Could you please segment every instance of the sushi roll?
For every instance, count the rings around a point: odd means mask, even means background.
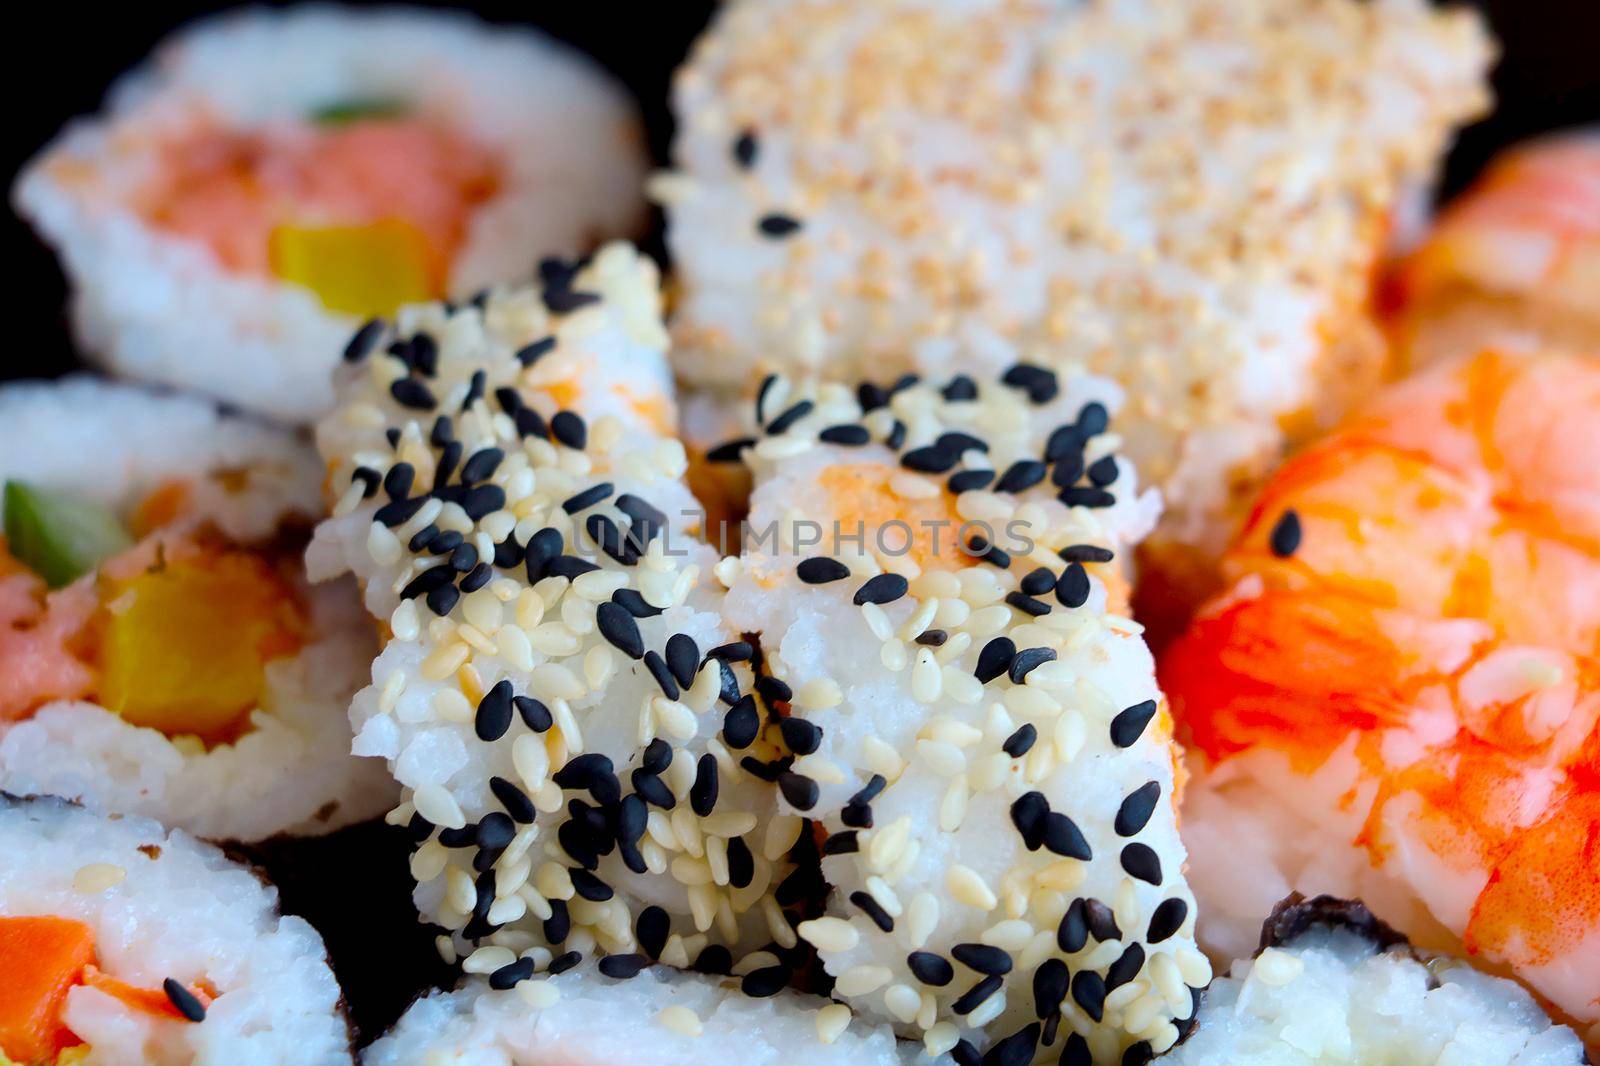
[[[1114,382],[1019,363],[997,377],[846,386],[768,379],[759,393],[752,432],[721,451],[744,456],[755,481],[742,555],[719,564],[731,626],[759,637],[763,656],[756,686],[791,754],[775,769],[784,808],[820,824],[823,875],[831,890],[826,914],[797,926],[834,980],[833,995],[958,1062],[1029,1063],[1034,1055],[1071,1062],[1143,1062],[1174,1044],[1211,969],[1193,942],[1194,909],[1176,825],[1177,760],[1150,653],[1126,611],[1125,556],[1156,521],[1159,502],[1119,451],[1108,417],[1124,405]]]
[[[1206,917],[1200,933],[1216,951],[1232,958],[1247,951],[1256,917],[1288,891],[1364,898],[1424,949],[1448,951],[1519,979],[1599,1039],[1600,971],[1600,502],[1593,477],[1600,466],[1600,364],[1582,357],[1487,354],[1436,366],[1386,392],[1336,433],[1287,463],[1265,490],[1225,565],[1236,581],[1165,654],[1160,675],[1192,752],[1184,816],[1191,882]]]
[[[1399,264],[1388,297],[1396,345],[1414,366],[1469,352],[1491,341],[1560,347],[1587,352],[1600,352],[1600,314],[1593,295],[1600,287],[1600,127],[1546,138],[1512,149],[1493,161],[1475,184],[1447,207],[1420,247]]]
[[[320,1066],[353,1062],[339,991],[316,932],[301,919],[279,915],[275,890],[213,847],[145,818],[97,815],[56,798],[27,799],[0,793],[0,929],[0,1060],[20,1066],[119,1066],[135,1062],[156,1066],[261,1066],[289,1062]]]
[[[248,419],[220,414],[209,402],[80,377],[60,382],[0,386],[0,417],[9,431],[0,461],[4,492],[4,533],[0,557],[0,790],[63,795],[100,810],[143,815],[210,839],[256,840],[279,833],[317,834],[382,813],[395,795],[380,763],[353,757],[346,704],[363,683],[375,644],[351,582],[313,589],[305,580],[300,555],[319,507],[320,472],[314,450],[294,436]]]
[[[683,482],[685,451],[670,432],[675,420],[655,266],[625,244],[612,244],[587,264],[546,264],[544,287],[497,293],[478,304],[409,306],[346,372],[338,406],[317,429],[336,503],[307,556],[319,576],[353,571],[390,636],[351,708],[357,753],[384,757],[405,793],[390,819],[413,827],[418,843],[412,864],[421,915],[451,932],[440,948],[468,971],[511,981],[601,955],[601,966],[634,967],[649,959],[725,973],[751,956],[755,970],[739,969],[750,987],[774,991],[787,981],[797,940],[779,899],[802,903],[805,871],[791,872],[790,852],[806,852],[800,818],[776,815],[774,786],[760,775],[778,752],[764,737],[749,686],[752,648],[720,618],[714,551],[698,539],[699,509]]]
[[[1193,1034],[1164,1061],[1174,1066],[1305,1066],[1342,1064],[1378,1066],[1575,1066],[1588,1061],[1574,1031],[1554,1023],[1524,990],[1511,981],[1483,974],[1462,963],[1418,952],[1362,905],[1325,896],[1310,900],[1293,895],[1276,908],[1264,927],[1260,948],[1252,958],[1239,960],[1206,991]]]
[[[1369,307],[1369,283],[1400,191],[1428,180],[1453,127],[1485,107],[1486,38],[1475,16],[1403,0],[1161,0],[1155,3],[852,3],[839,0],[753,0],[727,5],[676,80],[676,172],[656,181],[681,292],[675,319],[678,370],[688,382],[736,393],[765,369],[853,378],[998,370],[1022,360],[1065,371],[1079,366],[1121,382],[1133,398],[1122,419],[1125,451],[1167,500],[1162,528],[1146,549],[1152,589],[1147,622],[1191,598],[1190,581],[1204,584],[1241,505],[1291,433],[1304,431],[1376,382],[1385,356]]]
[[[413,1005],[391,1032],[369,1048],[363,1060],[370,1066],[429,1066],[437,1062],[534,1066],[555,1062],[576,1066],[601,1066],[632,1061],[668,1066],[695,1066],[725,1055],[752,1066],[897,1066],[919,1060],[914,1045],[899,1044],[887,1027],[852,1023],[847,1008],[787,990],[769,998],[751,998],[726,979],[650,966],[626,981],[604,976],[587,966],[507,990],[495,990],[480,978],[454,992],[433,994]]]
[[[527,280],[538,254],[586,252],[605,237],[630,234],[643,224],[644,145],[631,102],[594,64],[534,32],[489,27],[464,15],[395,8],[367,11],[315,4],[274,11],[259,7],[204,21],[163,44],[149,62],[113,86],[104,114],[74,123],[25,168],[12,193],[16,208],[59,253],[73,290],[73,325],[85,354],[116,374],[196,389],[282,420],[310,421],[332,404],[329,376],[344,340],[361,320],[415,300],[465,296],[494,283]]]

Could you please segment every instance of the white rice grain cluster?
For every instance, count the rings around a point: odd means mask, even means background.
[[[918,370],[935,376],[1026,360],[1061,370],[1081,368],[1119,380],[1131,397],[1122,420],[1126,452],[1168,499],[1160,539],[1219,552],[1231,507],[1278,452],[1288,427],[1336,410],[1379,371],[1384,356],[1367,309],[1370,275],[1402,191],[1428,179],[1453,127],[1485,107],[1486,37],[1474,16],[1409,0],[1113,0],[1109,2],[750,0],[728,5],[676,80],[676,171],[656,180],[683,295],[676,322],[680,370],[693,383],[737,390],[763,368],[844,378]]]
[[[300,587],[309,615],[309,639],[299,651],[266,663],[264,697],[235,741],[213,744],[132,724],[102,706],[83,700],[53,700],[19,721],[0,723],[0,790],[67,796],[99,810],[143,815],[213,839],[257,840],[279,833],[308,834],[325,832],[378,814],[393,804],[394,791],[377,762],[353,757],[346,705],[361,684],[376,643],[363,624],[353,584],[345,582],[320,588]],[[183,528],[213,528],[235,545],[270,543],[286,527],[308,527],[319,508],[320,473],[314,451],[290,434],[245,418],[221,415],[210,402],[75,377],[62,382],[12,384],[0,389],[0,416],[13,435],[0,458],[0,481],[14,479],[102,504],[125,516],[165,485],[182,484],[188,503]]]
[[[695,538],[701,516],[682,479],[687,460],[675,437],[655,267],[627,246],[616,243],[579,270],[547,266],[545,287],[493,295],[480,305],[411,307],[400,314],[393,344],[354,363],[342,387],[340,406],[317,431],[338,505],[319,529],[309,559],[322,575],[352,571],[390,636],[352,710],[356,752],[384,757],[406,791],[391,820],[412,825],[421,839],[412,862],[421,914],[453,931],[444,953],[506,988],[596,953],[610,975],[635,971],[649,959],[738,970],[751,985],[777,991],[789,972],[770,951],[734,958],[726,949],[797,941],[774,896],[802,827],[798,817],[776,818],[773,788],[754,773],[777,753],[764,737],[724,742],[724,719],[755,721],[754,701],[744,693],[752,650],[719,618],[720,593],[709,580],[716,553]],[[381,340],[371,335],[356,346],[357,355]]]
[[[1527,992],[1511,981],[1483,974],[1465,963],[1422,959],[1404,950],[1384,950],[1352,929],[1312,929],[1287,945],[1268,947],[1253,959],[1241,959],[1207,991],[1193,1034],[1166,1060],[1177,1066],[1573,1066],[1585,1061],[1583,1047],[1573,1030],[1553,1023]]]
[[[1211,970],[1193,943],[1193,899],[1184,882],[1173,795],[1176,755],[1140,626],[1124,617],[1123,555],[1157,520],[1156,494],[1142,490],[1107,421],[1122,399],[1114,383],[1020,364],[993,378],[849,388],[768,379],[756,403],[757,434],[713,453],[744,456],[756,479],[743,555],[718,567],[729,588],[726,615],[735,628],[759,635],[765,660],[757,691],[789,711],[782,734],[796,757],[778,780],[786,805],[824,827],[823,874],[833,890],[826,916],[798,926],[835,979],[835,995],[964,1062],[986,1045],[995,1062],[1026,1063],[1036,1051],[1072,1062],[1147,1058],[1172,1046]]]
[[[0,850],[10,858],[0,865],[0,916],[58,916],[86,923],[94,932],[97,967],[134,988],[160,990],[168,979],[207,990],[212,997],[201,1022],[165,1018],[130,1008],[118,998],[83,984],[67,991],[63,1021],[85,1045],[85,1066],[143,1063],[160,1066],[261,1066],[289,1062],[318,1066],[352,1062],[349,1033],[341,1011],[341,994],[316,932],[302,919],[278,915],[276,891],[216,849],[141,817],[101,817],[56,799],[21,800],[0,793]]]
[[[735,984],[719,978],[653,968],[624,983],[607,979],[587,967],[522,986],[515,992],[491,990],[479,979],[454,992],[433,994],[413,1004],[391,1032],[369,1049],[364,1060],[372,1066],[432,1066],[436,1063],[535,1066],[556,1062],[574,1066],[607,1066],[627,1062],[648,1062],[656,1066],[696,1066],[720,1059],[756,1066],[896,1066],[919,1059],[912,1045],[898,1045],[887,1026],[852,1025],[845,1007],[790,991],[763,1000],[744,996]]]
[[[200,122],[235,131],[301,125],[318,109],[340,102],[400,102],[500,154],[505,172],[498,192],[473,214],[463,246],[448,269],[448,293],[462,297],[490,284],[525,280],[540,253],[579,253],[604,237],[631,233],[643,223],[644,142],[630,101],[592,62],[531,31],[492,28],[461,14],[395,9],[362,12],[307,4],[290,11],[251,10],[209,20],[163,44],[151,62],[114,85],[104,116],[76,121],[27,168],[12,193],[17,208],[59,252],[74,287],[73,324],[86,355],[122,375],[205,391],[252,410],[299,422],[314,419],[331,405],[326,379],[355,320],[326,309],[313,291],[275,279],[230,273],[200,244],[154,229],[137,214],[137,193],[160,168],[163,142]]]

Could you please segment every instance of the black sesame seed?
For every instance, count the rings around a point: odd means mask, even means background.
[[[407,500],[390,502],[377,509],[373,516],[375,521],[392,528],[405,522],[415,515],[426,501],[426,497],[416,497]]]
[[[470,376],[468,392],[464,395],[460,408],[462,412],[467,411],[484,396],[487,379],[486,371],[479,369]]]
[[[873,800],[883,791],[887,784],[886,778],[882,775],[874,773],[869,779],[866,785],[861,788],[850,800],[850,804],[859,805],[868,804]]]
[[[1086,945],[1089,932],[1085,901],[1081,898],[1074,900],[1063,916],[1057,930],[1057,944],[1063,952],[1070,954],[1080,951]]]
[[[1004,979],[996,974],[985,977],[970,988],[951,1004],[951,1008],[954,1013],[960,1015],[968,1015],[1001,988]]]
[[[461,468],[460,480],[466,484],[474,484],[485,480],[492,476],[504,458],[504,451],[499,448],[492,447],[481,449],[473,454]]]
[[[435,419],[431,429],[429,439],[432,446],[441,448],[449,442],[454,439],[454,433],[453,422],[448,415],[440,414]]]
[[[206,1008],[192,992],[174,978],[168,977],[163,982],[163,989],[168,999],[183,1017],[193,1023],[203,1022],[206,1017]]]
[[[855,829],[871,829],[874,823],[872,810],[870,804],[860,803],[848,803],[841,809],[840,816],[842,824]]]
[[[486,585],[493,578],[493,567],[490,563],[484,562],[478,564],[460,580],[459,587],[463,594],[474,592]]]
[[[755,443],[754,438],[746,437],[741,437],[723,443],[708,450],[705,457],[708,462],[715,463],[726,463],[739,462],[744,449],[751,446]]]
[[[1291,508],[1284,511],[1272,529],[1270,536],[1270,547],[1273,554],[1281,558],[1291,557],[1299,548],[1302,538],[1302,526],[1297,512]]]
[[[458,441],[452,440],[445,444],[436,463],[432,490],[437,493],[443,490],[448,483],[461,459],[464,451],[464,446]]]
[[[569,951],[553,959],[547,968],[547,972],[552,975],[558,975],[578,965],[582,959],[581,953],[576,951]]]
[[[516,833],[515,823],[508,815],[498,812],[489,812],[478,822],[475,832],[475,843],[479,848],[504,850],[511,843]]]
[[[797,810],[810,811],[816,804],[819,797],[819,788],[816,781],[804,775],[791,771],[783,771],[778,778],[779,788],[784,798]]]
[[[910,953],[907,957],[907,966],[920,983],[933,987],[944,987],[950,983],[954,975],[954,969],[950,962],[936,953],[921,950]]]
[[[650,962],[644,954],[631,953],[608,955],[601,958],[598,963],[600,973],[614,979],[628,979],[634,977]]]
[[[971,1042],[963,1038],[959,1040],[950,1053],[953,1061],[959,1066],[981,1066],[981,1055]]]
[[[429,542],[427,546],[429,551],[436,555],[448,555],[465,542],[464,536],[459,531],[451,530],[437,533]]]
[[[671,764],[674,758],[674,749],[669,742],[661,738],[656,738],[647,745],[641,757],[641,766],[647,773],[658,774],[664,772]]]
[[[1067,456],[1081,452],[1085,442],[1076,425],[1069,424],[1059,426],[1052,431],[1047,439],[1043,457],[1047,463],[1057,463]]]
[[[985,684],[1007,672],[1016,654],[1015,644],[1009,637],[999,636],[988,641],[980,652],[973,672],[980,682]]]
[[[1100,488],[1085,487],[1081,488],[1067,488],[1058,494],[1058,500],[1068,507],[1079,506],[1092,509],[1109,507],[1115,504],[1117,498],[1110,492]]]
[[[963,374],[954,376],[940,391],[942,397],[948,402],[962,402],[975,400],[978,395],[978,387],[972,378]]]
[[[993,470],[983,469],[961,470],[951,475],[947,482],[948,490],[958,495],[964,492],[982,489],[992,481],[995,475]]]
[[[777,213],[770,213],[761,217],[757,223],[757,228],[760,234],[771,239],[780,239],[788,237],[799,230],[803,226],[801,222],[789,216]]]
[[[489,783],[491,792],[516,822],[523,824],[532,824],[536,818],[536,810],[531,800],[521,788],[507,779],[497,776],[491,776]]]
[[[801,581],[807,584],[823,584],[841,580],[849,576],[850,570],[846,565],[831,557],[818,556],[802,560],[796,567],[796,572]]]
[[[670,918],[665,910],[659,906],[649,905],[642,910],[636,922],[636,936],[640,945],[652,959],[658,958],[664,948],[670,934]]]
[[[414,480],[414,468],[410,463],[400,462],[390,467],[383,479],[383,489],[391,500],[402,500],[409,497]]]
[[[969,555],[1000,569],[1008,569],[1011,564],[1011,556],[1001,549],[991,544],[985,537],[975,536],[968,540],[966,547]]]
[[[629,657],[636,660],[642,658],[645,650],[642,636],[632,615],[624,607],[609,601],[600,604],[596,610],[596,624],[599,631],[606,640]]]
[[[775,995],[786,986],[791,975],[791,970],[787,966],[777,965],[753,970],[742,978],[740,987],[743,993],[754,998],[767,998]]]
[[[1013,683],[1022,684],[1030,672],[1046,662],[1054,661],[1057,657],[1056,652],[1052,649],[1044,647],[1037,647],[1020,650],[1013,659],[1008,669],[1008,676]]]
[[[436,400],[431,390],[422,381],[409,377],[396,379],[390,386],[390,393],[397,403],[406,408],[420,410],[432,410],[436,405]]]
[[[959,455],[967,450],[975,450],[986,453],[990,450],[987,441],[972,434],[958,431],[949,431],[940,435],[935,442],[934,446],[942,450]]]
[[[536,965],[532,958],[521,958],[498,969],[491,973],[489,979],[490,987],[495,990],[507,990],[513,988],[519,983],[532,978]]]
[[[1136,941],[1127,946],[1121,955],[1108,967],[1105,980],[1108,992],[1128,983],[1137,977],[1145,962],[1145,952],[1143,946]]]
[[[385,329],[384,320],[373,318],[365,322],[352,336],[343,350],[343,360],[347,362],[357,362],[365,358],[377,344]]]
[[[732,143],[731,152],[733,158],[739,168],[747,170],[753,166],[758,156],[759,144],[754,130],[747,128],[740,133]]]
[[[475,732],[479,739],[488,742],[498,741],[508,731],[512,718],[513,685],[509,679],[501,679],[481,699],[475,714]]]
[[[809,400],[802,400],[797,402],[768,423],[764,431],[769,435],[782,435],[798,421],[811,413],[815,406],[814,402]]]
[[[959,460],[959,453],[944,449],[936,445],[925,445],[906,452],[900,456],[900,464],[910,470],[923,473],[942,474],[951,470]]]
[[[881,573],[872,577],[858,589],[853,598],[854,604],[859,606],[867,603],[882,604],[893,602],[906,594],[909,587],[908,579],[898,574],[890,573]]]
[[[555,336],[547,336],[531,343],[518,350],[515,354],[515,358],[525,367],[530,367],[542,357],[554,349],[557,342]]]
[[[460,598],[460,591],[452,583],[434,588],[427,593],[425,599],[427,605],[432,612],[441,618],[448,615]]]
[[[1040,617],[1049,613],[1051,609],[1049,605],[1043,601],[1025,594],[1019,591],[1013,591],[1005,596],[1005,602],[1009,605],[1032,617]]]
[[[1039,596],[1050,591],[1055,586],[1058,576],[1047,567],[1040,566],[1023,577],[1019,583],[1020,590],[1030,596]]]
[[[572,449],[581,450],[587,445],[587,426],[581,416],[574,412],[564,410],[556,413],[550,420],[550,430],[558,442]]]
[[[1078,562],[1070,562],[1055,585],[1055,594],[1058,601],[1064,606],[1070,608],[1080,608],[1088,599],[1091,589],[1090,579],[1083,565]]]
[[[428,377],[434,377],[437,372],[438,346],[433,337],[426,332],[418,332],[409,341],[412,365],[420,372]]]
[[[1129,793],[1120,806],[1114,822],[1115,830],[1119,836],[1129,837],[1134,836],[1143,829],[1148,822],[1158,801],[1161,791],[1159,782],[1152,780]]]
[[[594,874],[582,869],[574,869],[569,871],[576,893],[584,899],[594,902],[603,902],[612,898],[614,894],[611,887]]]
[[[729,662],[741,662],[750,660],[754,655],[754,649],[750,642],[740,640],[717,646],[707,653],[707,658],[713,658]]]
[[[452,551],[449,561],[451,568],[459,573],[469,572],[478,565],[479,559],[476,547],[470,543],[462,543]]]
[[[608,482],[600,482],[566,499],[561,506],[567,514],[572,515],[591,507],[608,498],[613,492],[613,485]]]
[[[976,972],[991,975],[1001,975],[1011,972],[1013,961],[1009,953],[998,947],[979,943],[962,943],[953,946],[950,953],[956,960]]]
[[[437,525],[429,524],[416,532],[408,542],[408,549],[414,553],[420,553],[429,549],[433,541],[442,535]]]
[[[1093,852],[1081,830],[1071,818],[1060,812],[1051,811],[1044,818],[1043,836],[1045,848],[1054,854],[1083,861],[1091,861]]]
[[[1106,563],[1112,561],[1114,553],[1111,549],[1093,545],[1079,544],[1062,548],[1056,554],[1066,562],[1097,563]]]
[[[855,906],[868,916],[882,932],[892,932],[895,925],[894,920],[870,894],[864,891],[857,891],[850,894],[849,899]]]
[[[723,736],[728,745],[737,750],[747,748],[755,739],[760,729],[759,714],[753,697],[747,694],[739,698],[729,709],[725,716],[723,726]]]
[[[742,837],[732,837],[727,840],[727,857],[729,884],[735,888],[745,888],[752,882],[754,875],[754,860],[753,855]]]
[[[1084,912],[1090,933],[1099,941],[1103,942],[1121,939],[1121,931],[1116,922],[1114,913],[1109,906],[1097,899],[1091,897],[1084,900]]]
[[[1158,944],[1175,934],[1182,926],[1187,917],[1188,909],[1186,902],[1178,898],[1169,898],[1157,906],[1154,911],[1148,927],[1147,939],[1150,944]]]
[[[1044,1018],[1058,1011],[1069,990],[1070,974],[1065,962],[1057,958],[1050,958],[1043,962],[1034,972],[1032,983],[1036,1014],[1040,1018]]]
[[[524,551],[524,560],[529,584],[535,584],[546,575],[546,571],[551,563],[561,556],[564,546],[564,539],[559,531],[551,527],[547,527],[535,533],[529,540]]]
[[[455,572],[447,565],[440,565],[425,570],[410,581],[401,591],[401,599],[411,599],[428,593],[436,589],[453,583]]]
[[[698,646],[691,636],[683,633],[677,633],[668,638],[665,648],[665,661],[681,687],[688,688],[693,684],[701,661]]]
[[[670,670],[662,656],[653,649],[645,652],[643,659],[643,663],[665,695],[668,700],[677,700],[680,695],[680,689]]]
[[[731,970],[733,963],[731,952],[724,945],[710,944],[699,953],[692,967],[695,973],[725,975]]]
[[[381,480],[377,471],[369,467],[363,466],[357,468],[352,472],[351,483],[361,482],[363,486],[362,498],[367,499],[372,497],[378,489]]]
[[[1162,871],[1159,857],[1155,851],[1146,844],[1135,842],[1124,847],[1121,854],[1121,865],[1129,875],[1154,885],[1162,884]]]
[[[612,601],[625,610],[635,618],[644,618],[656,616],[662,613],[662,609],[649,604],[637,590],[624,588],[619,590],[612,595]]]
[[[1019,493],[1043,481],[1049,472],[1046,464],[1037,460],[1019,460],[1011,465],[1000,477],[995,486],[995,491],[1014,494]]]
[[[1154,1051],[1149,1041],[1138,1041],[1127,1048],[1121,1057],[1120,1066],[1147,1066],[1154,1058]]]
[[[669,787],[655,774],[636,768],[629,777],[636,793],[650,805],[667,810],[674,809],[676,805],[676,798]]]
[[[1127,748],[1136,743],[1157,711],[1157,704],[1155,700],[1146,700],[1129,707],[1118,713],[1110,723],[1110,736],[1114,744],[1120,748]]]
[[[601,298],[598,294],[564,288],[547,288],[542,291],[542,298],[550,312],[558,314],[566,314],[600,302]]]
[[[1068,1037],[1064,1049],[1060,1066],[1093,1066],[1093,1056],[1086,1039],[1080,1034],[1076,1032],[1071,1032]]]
[[[444,847],[455,849],[467,848],[476,846],[476,826],[470,823],[463,827],[441,829],[437,841]]]
[[[690,790],[690,805],[695,814],[705,817],[711,814],[717,802],[719,790],[718,768],[715,756],[709,753],[701,754],[697,764],[695,778]]]
[[[590,792],[598,803],[605,805],[616,803],[620,798],[621,794],[611,758],[599,753],[586,753],[575,756],[567,761],[563,767],[552,775],[552,780],[563,789]]]
[[[1004,743],[1001,748],[1013,758],[1021,758],[1031,750],[1037,739],[1037,728],[1030,723],[1019,727]]]
[[[541,701],[529,696],[518,696],[513,699],[513,705],[526,726],[533,732],[540,733],[548,731],[553,723],[551,712]]]
[[[770,675],[762,675],[756,679],[756,690],[769,705],[789,702],[793,696],[792,689],[788,684],[777,678]]]
[[[514,416],[515,427],[519,438],[548,438],[549,431],[544,419],[538,412],[531,408],[524,407],[518,410]]]
[[[1036,1021],[1030,1023],[1023,1028],[992,1045],[983,1056],[982,1066],[1028,1066],[1033,1060],[1041,1031],[1041,1024]]]
[[[564,900],[552,899],[548,901],[552,914],[542,922],[543,934],[550,945],[558,945],[564,942],[570,932],[571,926],[570,912]]]
[[[855,853],[859,850],[858,833],[854,830],[845,830],[831,835],[825,840],[821,848],[821,854],[830,856]]]
[[[870,440],[870,433],[864,426],[853,424],[843,424],[826,428],[819,433],[819,440],[832,444],[851,446],[857,446],[867,444]]]
[[[908,430],[903,421],[895,419],[888,434],[884,439],[884,443],[889,449],[897,451],[904,445]]]
[[[1001,381],[1008,386],[1024,390],[1033,404],[1044,404],[1055,398],[1059,391],[1056,375],[1046,368],[1024,363],[1018,363],[1009,368],[1001,377]]]
[[[577,556],[563,555],[550,561],[545,568],[546,575],[574,579],[584,574],[594,572],[600,569],[598,565],[586,559]]]
[[[1099,974],[1089,970],[1081,970],[1072,978],[1071,991],[1074,1001],[1096,1024],[1103,1019],[1104,1002],[1107,991],[1104,981]]]
[[[1026,793],[1013,802],[1010,809],[1011,820],[1029,851],[1036,851],[1043,845],[1046,819],[1050,812],[1047,798],[1040,792],[1035,790]]]
[[[475,522],[504,507],[506,500],[504,489],[497,485],[483,484],[472,488],[462,495],[459,504],[469,518]]]
[[[390,427],[385,430],[385,438],[391,448],[398,448],[402,433],[401,429],[397,427]]]
[[[914,642],[919,645],[934,647],[943,646],[948,640],[948,631],[940,629],[931,629],[925,631],[914,638]]]
[[[819,747],[822,736],[822,730],[814,724],[804,719],[793,717],[787,717],[779,720],[779,727],[786,745],[794,754],[803,756],[814,753]]]
[[[1106,455],[1096,460],[1087,467],[1087,475],[1092,485],[1103,488],[1114,483],[1118,476],[1118,467],[1114,456]]]
[[[1083,474],[1085,469],[1084,458],[1080,452],[1074,451],[1067,454],[1056,461],[1052,469],[1051,481],[1054,486],[1064,490],[1073,486]]]

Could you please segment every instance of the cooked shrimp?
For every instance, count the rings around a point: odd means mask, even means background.
[[[1546,139],[1514,150],[1492,163],[1481,179],[1442,213],[1431,235],[1397,272],[1390,295],[1395,339],[1414,365],[1477,349],[1486,340],[1532,339],[1535,343],[1587,350],[1600,346],[1600,210],[1600,131],[1592,130]]]
[[[1576,1019],[1600,1021],[1600,424],[1600,364],[1579,357],[1488,354],[1435,368],[1392,389],[1342,430],[1288,463],[1269,485],[1225,562],[1234,588],[1207,608],[1164,658],[1162,679],[1196,758],[1186,822],[1194,887],[1211,924],[1200,929],[1216,950],[1235,950],[1273,899],[1291,889],[1365,896],[1418,940],[1511,972]]]

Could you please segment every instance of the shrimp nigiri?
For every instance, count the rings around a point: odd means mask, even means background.
[[[1462,952],[1491,969],[1512,973],[1573,1018],[1600,1023],[1600,494],[1600,363],[1579,356],[1487,354],[1439,366],[1394,387],[1341,430],[1289,462],[1268,486],[1225,562],[1234,587],[1205,610],[1165,656],[1161,676],[1195,756],[1186,824],[1193,887],[1210,922],[1200,930],[1213,950],[1241,952],[1274,897],[1293,891],[1361,896],[1426,947]]]
[[[1589,129],[1520,146],[1495,160],[1475,184],[1447,207],[1421,246],[1401,264],[1388,288],[1391,333],[1398,349],[1412,365],[1421,365],[1469,346],[1518,340],[1583,350],[1600,348],[1600,303],[1593,295],[1600,287],[1600,129]]]

